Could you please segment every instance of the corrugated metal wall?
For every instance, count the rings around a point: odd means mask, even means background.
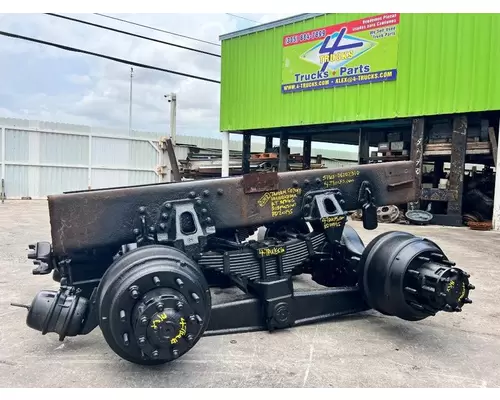
[[[280,91],[282,68],[282,36],[367,17],[375,14],[326,14],[318,17],[222,41],[221,130],[228,131],[380,119],[445,114],[473,111],[500,110],[500,77],[497,71],[500,64],[500,14],[402,14],[399,27],[398,74],[396,81],[284,94]]]
[[[5,151],[1,153],[6,196],[12,199],[24,197],[44,198],[48,195],[65,191],[138,184],[158,182],[159,178],[155,171],[158,164],[158,153],[155,142],[148,138],[114,136],[101,132],[92,132],[90,127],[19,120],[9,120],[3,119],[0,123],[5,143]],[[70,130],[65,131],[57,129],[65,128]]]
[[[157,141],[163,134],[150,132],[133,132],[130,136],[118,130],[46,122],[0,118],[0,151],[1,175],[5,180],[5,190],[7,198],[14,199],[24,197],[43,199],[48,195],[67,191],[109,187],[160,182],[156,171],[159,161]],[[180,144],[206,148],[221,149],[222,141],[216,138],[187,136],[177,136],[176,155],[178,160],[187,158],[189,147]],[[357,162],[357,154],[341,150],[333,150],[313,149],[313,155],[320,153],[324,157],[343,160],[322,160],[327,167],[339,167]],[[242,151],[242,140],[230,140],[230,150]],[[264,151],[264,143],[252,143],[252,151]],[[300,153],[303,149],[291,147],[291,153]]]

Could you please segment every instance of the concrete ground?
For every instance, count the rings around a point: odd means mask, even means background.
[[[26,310],[10,307],[10,302],[29,303],[39,290],[57,287],[49,275],[40,277],[31,275],[32,264],[26,257],[27,244],[50,239],[47,208],[45,201],[8,201],[0,207],[0,387],[395,387],[500,387],[500,232],[474,232],[464,228],[418,227],[395,225],[380,225],[376,231],[363,231],[360,223],[350,222],[360,233],[365,243],[380,233],[389,230],[405,230],[434,239],[450,258],[472,275],[471,281],[476,287],[471,296],[474,303],[465,307],[462,313],[447,314],[443,313],[418,323],[412,323],[371,312],[314,325],[299,327],[271,334],[264,332],[203,338],[191,351],[173,363],[155,368],[141,367],[122,360],[107,346],[98,328],[89,335],[66,339],[62,344],[54,333],[43,336],[25,325]]]

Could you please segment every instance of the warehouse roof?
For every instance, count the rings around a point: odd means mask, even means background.
[[[282,26],[312,18],[319,16],[324,15],[324,13],[304,13],[282,19],[277,20],[241,30],[225,34],[219,37],[220,40],[225,40],[230,39],[241,36]]]

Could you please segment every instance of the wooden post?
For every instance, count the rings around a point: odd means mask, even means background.
[[[467,116],[456,116],[453,120],[452,145],[452,149],[450,165],[449,190],[454,197],[454,201],[448,201],[448,215],[462,215],[462,200],[465,164],[465,160],[467,141],[467,128],[468,124],[467,120]]]
[[[288,134],[284,132],[281,132],[280,135],[279,157],[279,164],[278,171],[281,172],[286,172],[288,169]]]
[[[408,203],[408,210],[416,210],[420,209],[420,200],[422,189],[423,156],[424,144],[425,118],[417,118],[412,121],[411,143],[410,158],[415,164],[416,197],[416,201]]]
[[[311,137],[309,137],[303,140],[303,170],[307,170],[311,168],[311,146],[312,140],[311,142]]]
[[[250,171],[250,166],[251,144],[251,135],[247,133],[246,132],[243,136],[243,140],[242,159],[242,174],[248,174]]]

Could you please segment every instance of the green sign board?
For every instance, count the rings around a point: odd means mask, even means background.
[[[283,36],[282,93],[290,93],[311,90],[325,89],[395,80],[397,75],[398,31],[400,15],[392,13],[375,16],[289,35]]]

